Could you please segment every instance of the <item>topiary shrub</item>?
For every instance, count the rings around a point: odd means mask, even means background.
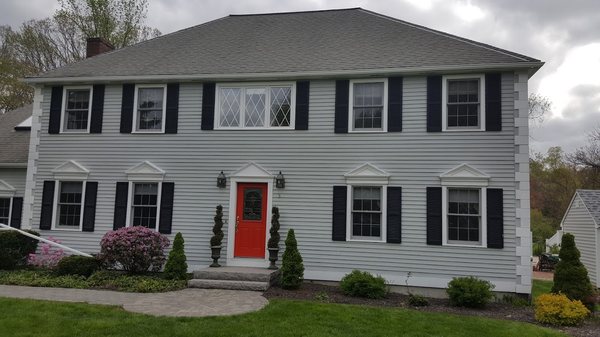
[[[222,230],[223,224],[223,208],[220,204],[216,208],[216,213],[214,217],[213,235],[210,240],[210,243],[211,247],[221,246],[223,237],[224,237],[224,234]]]
[[[589,308],[593,308],[593,288],[589,279],[587,270],[580,260],[580,253],[576,246],[574,236],[569,233],[565,233],[562,238],[560,252],[559,256],[560,260],[555,267],[554,282],[552,289],[552,293],[562,293],[572,300],[580,300]]]
[[[278,232],[280,228],[279,218],[280,216],[278,207],[273,207],[272,210],[272,216],[270,232],[270,237],[268,241],[268,248],[276,249],[280,248],[279,247],[280,236]]]
[[[538,297],[535,302],[535,318],[538,322],[558,326],[571,326],[580,324],[590,313],[590,312],[582,302],[578,300],[573,301],[563,294],[543,294]]]
[[[182,234],[178,232],[175,237],[173,243],[173,247],[169,253],[167,261],[165,265],[164,272],[166,278],[170,279],[179,280],[183,280],[187,279],[187,272],[188,266],[186,261],[186,257],[184,249],[184,240]]]
[[[280,281],[281,287],[285,289],[297,289],[302,285],[304,270],[303,261],[297,246],[294,230],[290,229],[288,232],[285,242],[286,247],[282,257],[282,261]]]
[[[38,241],[34,239],[21,234],[15,231],[8,230],[6,231],[0,231],[0,269],[10,270],[15,268],[20,265],[24,265],[27,261],[27,257],[36,251],[38,243]],[[34,231],[26,230],[26,232],[39,236],[39,233]]]
[[[131,274],[139,274],[147,272],[149,269],[153,271],[159,271],[165,262],[165,255],[164,250],[168,247],[170,242],[167,237],[157,232],[147,228],[139,226],[121,228],[117,230],[107,232],[103,237],[101,241],[101,256],[107,265],[114,267],[120,267],[127,272]]]
[[[494,297],[492,291],[495,286],[488,281],[482,280],[475,277],[470,276],[466,277],[453,278],[453,280],[448,283],[448,287],[446,290],[452,305],[457,306],[475,308],[483,308]]]
[[[87,277],[91,276],[95,272],[101,269],[101,261],[94,257],[90,257],[74,255],[70,255],[62,258],[58,263],[56,267],[55,273],[58,275],[77,275]]]
[[[340,283],[340,287],[343,293],[350,296],[376,299],[385,297],[388,292],[385,279],[380,276],[375,276],[365,271],[354,270],[343,277]]]

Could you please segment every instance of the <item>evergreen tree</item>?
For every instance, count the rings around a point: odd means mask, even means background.
[[[580,260],[580,253],[575,244],[574,236],[569,233],[565,233],[562,238],[560,254],[559,253],[560,260],[556,266],[554,277],[554,284],[552,290],[553,293],[563,293],[572,300],[580,300],[589,307],[591,304],[593,293],[593,289],[586,269]]]
[[[170,279],[174,279],[183,280],[187,279],[187,272],[188,266],[186,260],[186,256],[184,250],[184,240],[182,234],[178,231],[173,242],[173,246],[169,254],[164,270],[165,276]]]
[[[221,246],[222,240],[224,236],[224,234],[222,230],[223,224],[223,219],[222,221],[223,213],[223,208],[220,204],[216,208],[216,213],[214,217],[214,225],[212,230],[214,235],[212,237],[210,241],[211,246],[213,247],[217,246]]]
[[[302,285],[304,271],[303,260],[297,247],[297,243],[293,229],[289,229],[285,242],[286,247],[282,257],[281,277],[280,282],[281,286],[285,289],[297,289]]]

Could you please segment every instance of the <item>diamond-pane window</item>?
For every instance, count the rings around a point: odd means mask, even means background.
[[[241,88],[221,88],[220,94],[221,116],[220,126],[225,127],[236,127],[240,126],[240,112]]]
[[[275,127],[290,126],[291,114],[291,87],[271,87],[271,117],[271,126]]]
[[[265,112],[265,102],[266,90],[263,88],[247,88],[245,98],[246,102],[245,111],[245,127],[260,127],[264,126]]]

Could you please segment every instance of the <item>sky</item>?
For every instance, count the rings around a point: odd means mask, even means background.
[[[544,153],[550,146],[561,146],[567,153],[584,145],[589,132],[596,127],[600,127],[600,1],[593,0],[361,0],[203,0],[149,0],[147,25],[157,28],[164,34],[232,14],[260,13],[360,7],[400,19],[503,48],[542,60],[546,65],[529,80],[529,91],[549,98],[552,103],[552,110],[541,124],[532,125],[530,132],[531,151]],[[1,0],[0,5],[0,24],[18,27],[24,20],[44,18],[51,15],[58,7],[58,0]]]

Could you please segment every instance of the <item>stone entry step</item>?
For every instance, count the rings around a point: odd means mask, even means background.
[[[194,278],[188,281],[188,287],[208,289],[221,289],[242,290],[265,291],[275,282],[279,274],[279,270],[271,270],[264,268],[236,267],[226,267],[210,268],[211,267],[193,272]]]

